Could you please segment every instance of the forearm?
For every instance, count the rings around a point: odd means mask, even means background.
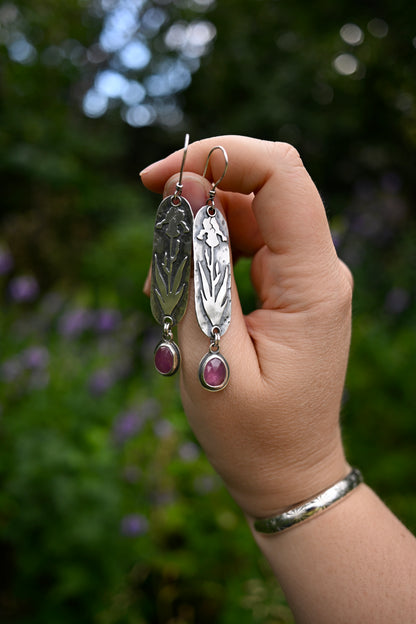
[[[416,540],[410,533],[367,486],[361,484],[356,490],[337,504],[308,521],[278,535],[264,536],[253,530],[257,543],[268,560],[282,587],[298,624],[371,624],[402,624],[416,622]]]

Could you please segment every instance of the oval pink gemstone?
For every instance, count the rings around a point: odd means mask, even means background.
[[[174,364],[174,355],[169,347],[165,345],[162,345],[156,350],[154,358],[155,366],[159,373],[164,374],[168,374],[172,371]]]
[[[222,385],[226,379],[227,373],[226,367],[224,363],[221,358],[216,357],[212,357],[207,363],[204,370],[203,376],[206,384],[213,387],[217,387]]]

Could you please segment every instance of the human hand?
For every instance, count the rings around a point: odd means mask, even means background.
[[[198,327],[193,304],[193,289],[191,283],[188,309],[178,328],[178,339],[181,351],[181,397],[189,422],[212,464],[222,477],[232,496],[248,515],[254,517],[270,516],[318,493],[346,475],[348,470],[342,446],[339,423],[339,413],[349,350],[352,279],[349,271],[336,255],[321,198],[295,150],[288,145],[235,136],[225,136],[200,141],[189,146],[183,178],[183,194],[195,212],[207,202],[210,183],[200,176],[211,148],[221,144],[229,155],[229,168],[217,191],[215,205],[227,218],[233,254],[252,255],[251,278],[261,306],[245,317],[242,312],[234,279],[232,283],[232,315],[230,327],[221,339],[221,351],[230,365],[230,383],[222,392],[211,393],[201,387],[198,377],[199,362],[208,349],[209,340]],[[143,184],[151,190],[168,195],[174,192],[183,153],[179,151],[149,167],[141,173]],[[207,176],[214,181],[222,176],[224,161],[220,151],[212,153]]]

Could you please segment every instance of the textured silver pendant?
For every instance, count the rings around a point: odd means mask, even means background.
[[[193,242],[195,297],[195,309],[198,322],[201,329],[211,340],[209,351],[201,360],[199,368],[199,378],[202,385],[207,389],[213,391],[223,390],[229,381],[229,366],[225,359],[220,353],[220,339],[228,328],[231,318],[231,270],[228,227],[225,220],[221,213],[212,205],[206,205],[201,208],[195,218]]]
[[[179,347],[173,341],[172,329],[182,318],[186,310],[188,296],[192,248],[193,214],[189,203],[184,197],[172,195],[162,200],[157,211],[154,230],[152,261],[151,292],[150,300],[152,313],[157,322],[163,326],[163,339],[157,346],[155,352],[155,366],[162,375],[173,375],[179,367],[180,359]]]
[[[231,313],[231,276],[228,228],[225,219],[217,209],[212,210],[211,206],[203,206],[195,217],[193,247],[194,263],[195,301],[196,315],[200,328],[207,336],[211,337],[213,328],[218,327],[222,336],[230,325]]]

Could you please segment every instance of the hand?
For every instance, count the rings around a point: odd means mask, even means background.
[[[226,216],[234,255],[252,255],[251,277],[261,305],[247,317],[242,314],[236,283],[232,281],[232,317],[230,327],[221,339],[221,351],[230,365],[230,383],[222,392],[211,393],[201,387],[198,378],[199,361],[208,350],[209,340],[199,328],[195,316],[192,284],[188,309],[178,328],[179,343],[182,355],[181,372],[181,393],[184,408],[191,426],[215,469],[219,472],[233,497],[249,516],[260,517],[272,515],[316,494],[346,475],[348,471],[341,442],[339,413],[349,349],[352,282],[351,273],[336,255],[322,201],[296,150],[287,144],[262,141],[238,136],[222,136],[189,145],[183,180],[183,193],[195,212],[206,203],[211,184],[201,176],[210,148],[221,144],[228,152],[229,166],[215,198],[216,207]],[[141,175],[144,185],[151,190],[168,195],[174,192],[182,157],[181,150],[144,170]],[[207,176],[215,181],[222,175],[224,163],[220,150],[212,154]]]

